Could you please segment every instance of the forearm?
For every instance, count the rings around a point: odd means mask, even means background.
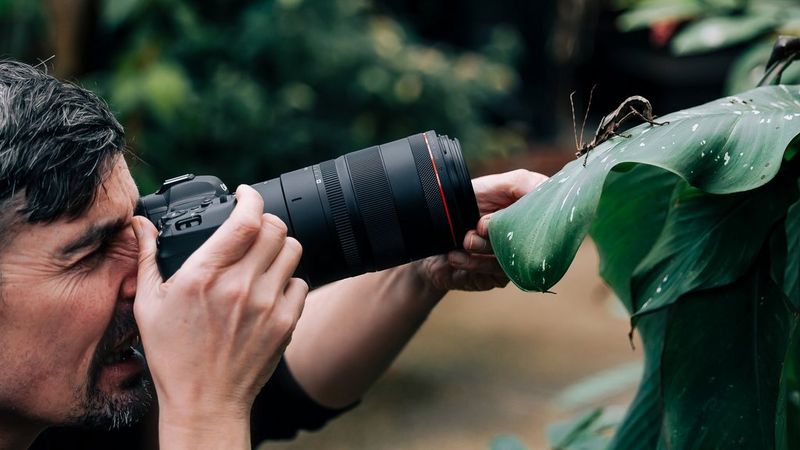
[[[399,267],[348,279],[317,289],[308,295],[304,312],[294,333],[292,342],[286,352],[287,362],[298,382],[311,397],[324,406],[335,408],[347,406],[358,400],[393,361],[445,293],[431,287],[420,275],[418,262]]]

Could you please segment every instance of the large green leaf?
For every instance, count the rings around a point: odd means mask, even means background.
[[[630,406],[623,422],[619,427],[608,449],[622,450],[654,449],[657,445],[661,429],[662,414],[661,369],[661,356],[663,349],[667,323],[667,317],[668,311],[660,311],[644,317],[640,321],[637,328],[642,338],[644,349],[645,370],[636,395]]]
[[[796,196],[794,186],[786,182],[785,177],[778,177],[765,186],[751,191],[724,195],[709,194],[692,187],[683,181],[677,184],[662,233],[634,272],[632,281],[637,315],[644,314],[671,304],[681,296],[691,291],[723,286],[736,280],[748,269],[766,241],[774,224],[786,213],[786,209]]]
[[[637,165],[630,170],[622,172],[612,171],[607,178],[601,199],[597,208],[597,215],[589,232],[596,244],[600,258],[600,275],[613,290],[631,315],[635,312],[631,296],[631,278],[634,271],[658,237],[669,209],[669,202],[676,183],[680,178],[675,174],[653,166]]]
[[[786,249],[786,260],[783,279],[783,288],[785,293],[796,308],[800,311],[800,200],[791,206],[788,210],[785,223],[785,229],[787,245]]]
[[[687,55],[708,52],[744,42],[750,41],[773,28],[781,22],[771,15],[743,15],[741,16],[721,16],[704,19],[690,24],[677,33],[671,42],[671,51],[677,55]]]
[[[798,321],[796,314],[787,307],[783,293],[770,277],[768,264],[756,265],[754,270],[737,282],[722,288],[697,292],[684,297],[670,309],[669,322],[661,361],[663,414],[662,429],[663,447],[681,449],[736,448],[775,449],[776,427],[782,426],[776,421],[781,376],[790,336]]]
[[[574,161],[512,206],[495,214],[490,224],[490,235],[495,252],[505,272],[518,287],[525,290],[546,291],[561,278],[570,264],[594,217],[605,179],[611,169],[626,162],[641,163],[663,168],[679,175],[695,187],[706,192],[721,194],[751,190],[763,185],[773,178],[779,167],[783,153],[790,141],[800,133],[800,86],[767,86],[665,116],[659,119],[670,123],[660,126],[644,124],[629,130],[630,138],[620,137],[607,141],[591,151],[585,168],[582,160]]]
[[[678,1],[672,0],[671,1],[651,2],[634,8],[629,11],[622,14],[617,18],[616,25],[619,30],[625,32],[649,27],[656,23],[664,21],[681,21],[693,18],[703,13],[704,8],[702,4],[694,0],[682,0]]]

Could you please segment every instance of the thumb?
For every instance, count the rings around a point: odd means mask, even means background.
[[[157,237],[158,233],[154,225],[148,220],[143,217],[137,216],[133,218],[132,224],[135,236],[138,242],[139,252],[138,261],[137,292],[150,292],[157,286],[163,282],[156,263],[157,241]]]

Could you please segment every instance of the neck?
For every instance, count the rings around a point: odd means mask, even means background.
[[[0,414],[0,450],[23,450],[29,448],[40,432],[44,431],[44,427],[15,417],[10,417],[6,414]]]

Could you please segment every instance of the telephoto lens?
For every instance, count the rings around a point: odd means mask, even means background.
[[[303,255],[295,276],[303,277],[312,288],[344,278],[397,266],[411,261],[461,248],[466,232],[476,226],[479,214],[470,176],[458,140],[429,131],[391,142],[356,151],[334,159],[283,174],[276,178],[252,185],[264,198],[264,211],[276,215],[286,223],[290,235],[302,243]],[[159,191],[140,200],[137,213],[146,216],[160,228],[158,263],[165,278],[175,272],[183,262],[229,215],[235,200],[216,177],[186,175],[166,182]]]

